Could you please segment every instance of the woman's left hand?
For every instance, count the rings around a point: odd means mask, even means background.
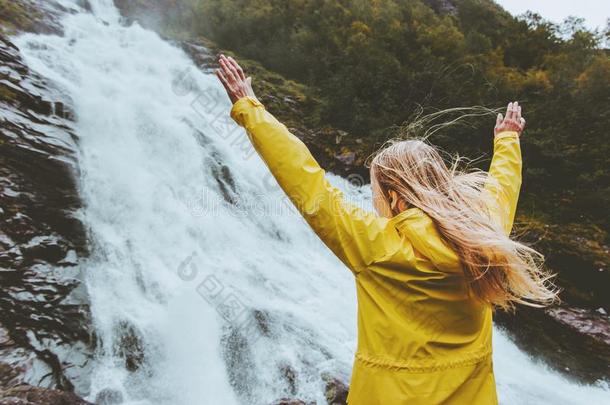
[[[502,113],[498,114],[496,122],[496,126],[494,128],[494,136],[496,136],[502,132],[507,131],[516,131],[520,135],[524,130],[526,122],[522,115],[522,109],[520,105],[515,101],[508,104],[506,116],[502,116]]]
[[[243,70],[237,62],[231,57],[227,57],[221,54],[219,58],[219,62],[221,69],[217,69],[215,72],[217,76],[223,85],[232,103],[235,104],[240,99],[244,97],[249,97],[256,98],[251,85],[251,77],[246,77]]]

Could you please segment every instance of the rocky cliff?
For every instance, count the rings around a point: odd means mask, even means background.
[[[0,34],[0,220],[0,330],[0,403],[38,404],[55,403],[84,403],[75,396],[64,392],[88,386],[87,373],[81,368],[86,367],[91,340],[86,297],[80,286],[78,264],[87,254],[86,232],[78,217],[81,204],[77,189],[76,171],[77,137],[74,132],[69,100],[61,91],[29,69],[15,45],[4,34]],[[26,29],[35,31],[61,33],[56,19],[65,9],[52,1],[39,4],[32,1],[14,2],[0,2],[4,13],[0,19],[9,18],[10,22],[2,21],[2,30],[10,32]],[[52,388],[34,388],[30,385]]]

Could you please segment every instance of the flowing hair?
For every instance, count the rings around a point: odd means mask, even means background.
[[[472,294],[480,300],[505,309],[514,309],[516,303],[537,307],[547,305],[556,300],[558,292],[551,282],[553,275],[543,269],[543,255],[530,247],[511,239],[494,213],[505,211],[504,207],[500,207],[490,191],[499,186],[494,178],[479,169],[459,170],[459,158],[447,165],[438,149],[428,143],[426,139],[417,138],[406,140],[394,140],[377,152],[371,162],[371,172],[378,184],[385,199],[389,200],[389,191],[394,190],[408,206],[419,208],[432,219],[440,235],[459,257],[467,283]],[[420,120],[413,125],[421,125]]]

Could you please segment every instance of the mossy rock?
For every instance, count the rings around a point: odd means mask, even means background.
[[[586,223],[575,223],[557,224],[545,222],[533,217],[519,216],[516,222],[515,235],[536,249],[545,254],[547,267],[558,275],[556,282],[563,290],[560,298],[571,303],[593,309],[600,307],[610,308],[610,297],[607,293],[607,288],[610,283],[610,248],[606,243],[608,236],[602,229],[594,224]]]
[[[0,31],[7,34],[13,34],[19,31],[29,31],[33,29],[37,21],[41,16],[40,12],[34,8],[28,6],[21,2],[14,0],[0,0]]]
[[[11,102],[15,102],[18,98],[18,94],[14,91],[7,87],[0,84],[0,101]]]

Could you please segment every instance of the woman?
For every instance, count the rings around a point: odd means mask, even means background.
[[[497,404],[492,362],[492,307],[511,308],[516,304],[543,305],[553,301],[556,294],[549,282],[549,276],[540,269],[541,254],[509,238],[515,213],[521,180],[521,160],[519,138],[525,124],[518,102],[510,103],[505,116],[498,115],[495,128],[494,155],[489,173],[477,172],[462,173],[445,165],[438,151],[420,139],[394,142],[376,154],[370,168],[374,206],[378,215],[362,210],[343,201],[341,192],[330,185],[306,146],[273,117],[255,97],[249,78],[232,58],[221,56],[217,74],[233,103],[231,117],[245,128],[254,146],[281,186],[316,233],[353,273],[356,281],[358,302],[358,342],[348,400],[349,405],[436,404]]]

